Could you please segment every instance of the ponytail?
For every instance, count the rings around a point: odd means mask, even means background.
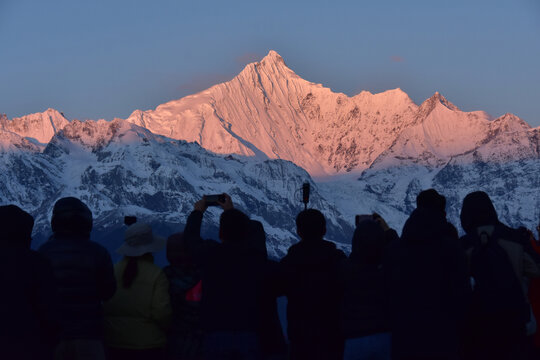
[[[138,270],[137,257],[127,257],[128,261],[128,262],[124,270],[122,277],[122,284],[124,288],[130,288],[134,281],[138,273]]]

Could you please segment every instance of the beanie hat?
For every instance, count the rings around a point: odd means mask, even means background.
[[[72,197],[66,197],[57,201],[54,206],[51,221],[52,232],[56,234],[77,235],[82,235],[86,236],[90,234],[93,224],[92,213],[88,207],[79,199]]]

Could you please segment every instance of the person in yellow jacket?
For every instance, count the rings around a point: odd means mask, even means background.
[[[109,359],[163,359],[167,339],[166,332],[171,320],[171,307],[168,289],[169,285],[166,275],[154,262],[152,253],[163,249],[166,244],[166,239],[154,235],[150,226],[144,223],[134,223],[125,232],[125,240],[123,244],[117,251],[125,257],[114,266],[117,282],[117,291],[113,297],[104,304],[105,326],[105,342],[108,348]]]

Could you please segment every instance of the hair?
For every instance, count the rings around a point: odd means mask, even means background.
[[[225,242],[234,242],[236,243],[245,242],[249,232],[250,225],[250,221],[249,217],[239,210],[235,209],[224,210],[220,217],[220,238]]]
[[[498,223],[498,217],[492,202],[487,193],[480,191],[476,191],[470,193],[464,198],[460,215],[461,224],[466,233],[474,232],[477,227],[487,225],[494,225]]]
[[[316,240],[321,239],[326,233],[326,221],[324,216],[319,210],[313,209],[302,210],[296,217],[297,232],[300,237],[304,240]]]
[[[446,198],[442,195],[438,193],[435,189],[429,189],[423,191],[419,193],[416,200],[417,204],[417,208],[424,208],[441,211],[445,213],[446,211]]]
[[[137,258],[139,257],[134,257],[126,256],[126,257],[128,261],[126,266],[122,275],[122,286],[125,288],[130,288],[134,281],[138,273],[138,265]]]
[[[387,244],[384,231],[378,222],[371,220],[365,220],[358,225],[354,233],[352,241],[352,249],[350,257],[353,261],[368,265],[378,265],[382,263],[384,251]]]

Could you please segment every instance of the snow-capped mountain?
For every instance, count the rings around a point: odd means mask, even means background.
[[[240,207],[264,224],[271,239],[271,254],[281,256],[294,237],[293,217],[301,208],[298,189],[305,180],[310,181],[315,189],[311,206],[322,209],[329,220],[329,238],[346,243],[352,235],[352,223],[355,214],[379,212],[399,231],[415,205],[416,194],[432,186],[448,198],[448,217],[459,227],[459,212],[462,199],[471,191],[484,190],[492,197],[502,220],[510,225],[535,227],[540,218],[540,128],[533,128],[515,115],[507,114],[495,119],[482,111],[464,112],[437,92],[418,107],[400,88],[373,95],[365,91],[352,98],[302,79],[290,69],[276,52],[271,51],[262,61],[250,64],[235,78],[196,94],[158,106],[155,110],[135,111],[127,120],[70,122],[60,113],[52,109],[12,120],[0,115],[0,164],[4,170],[0,176],[0,203],[16,203],[36,215],[38,233],[46,234],[52,205],[61,196],[80,196],[95,212],[98,238],[120,240],[122,215],[135,214],[156,224],[164,224],[163,234],[179,230],[194,201],[204,194],[230,192]],[[216,230],[217,212],[213,210],[209,213],[210,231]]]
[[[366,168],[379,154],[390,146],[399,132],[413,121],[418,107],[400,88],[379,94],[373,94],[364,91],[352,98],[301,78],[285,65],[284,61],[275,51],[271,51],[261,62],[248,64],[243,71],[231,81],[214,86],[202,92],[158,106],[155,110],[143,111],[137,110],[126,120],[144,127],[155,133],[178,139],[197,142],[203,147],[216,153],[227,154],[231,153],[264,158],[278,158],[293,161],[313,175],[324,175]]]
[[[122,120],[80,122],[75,119],[54,136],[43,152],[4,152],[0,158],[4,169],[9,169],[1,175],[0,197],[3,203],[16,203],[36,216],[36,247],[50,232],[49,221],[54,202],[62,196],[78,196],[93,209],[97,238],[111,249],[118,247],[123,237],[110,235],[122,229],[123,215],[136,215],[142,220],[154,223],[164,232],[181,231],[185,220],[195,201],[205,194],[229,193],[237,206],[262,222],[270,240],[269,253],[275,256],[282,256],[295,239],[294,217],[302,206],[298,192],[304,181],[310,181],[314,189],[312,198],[314,206],[326,209],[330,237],[343,242],[353,229],[343,216],[322,197],[307,172],[290,162],[281,160],[260,160],[239,156],[226,156],[209,153],[197,144],[174,140],[153,134],[148,130]],[[216,236],[219,211],[211,209],[206,217],[207,234]]]
[[[211,152],[227,154],[231,153],[262,158],[278,158],[293,161],[314,176],[319,177],[350,172],[359,172],[375,165],[378,169],[402,163],[405,158],[435,166],[441,166],[454,156],[475,151],[485,143],[491,142],[512,144],[511,137],[527,138],[530,126],[514,115],[506,115],[493,121],[484,111],[463,112],[437,92],[420,106],[413,103],[406,93],[399,89],[374,94],[364,91],[352,98],[302,79],[286,66],[284,60],[273,50],[262,61],[247,65],[243,71],[231,81],[214,86],[202,92],[158,106],[155,110],[136,111],[126,120],[144,127],[155,133],[178,139],[197,142]],[[498,157],[509,156],[505,146],[498,146],[488,151]],[[529,142],[525,147],[535,147]]]
[[[8,119],[6,115],[0,113],[0,130],[8,131],[16,134],[38,144],[47,144],[56,133],[69,123],[68,119],[61,113],[56,110],[49,108],[45,112],[26,115],[18,118]]]

